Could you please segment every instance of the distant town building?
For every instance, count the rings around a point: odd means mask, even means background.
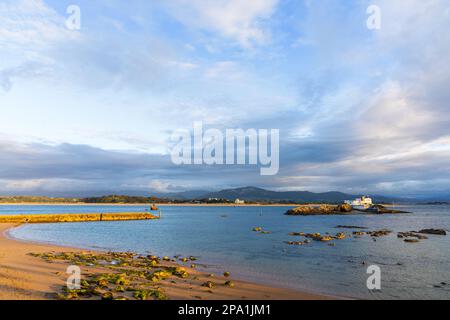
[[[359,209],[366,209],[372,206],[373,204],[372,200],[370,197],[366,196],[362,196],[361,198],[357,198],[354,200],[348,200],[344,201],[345,203],[350,205],[354,208]]]
[[[236,199],[235,202],[235,204],[245,204],[245,201],[244,200]]]

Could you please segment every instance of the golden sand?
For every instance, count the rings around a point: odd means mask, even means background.
[[[0,300],[32,300],[55,299],[55,293],[59,293],[66,282],[67,276],[66,271],[69,264],[62,262],[49,263],[38,257],[29,256],[30,253],[65,252],[80,252],[84,250],[31,243],[9,239],[6,235],[7,230],[16,226],[16,224],[0,224]],[[221,300],[244,299],[269,300],[279,299],[292,300],[304,300],[329,299],[329,297],[273,287],[242,281],[232,281],[236,284],[233,288],[227,287],[216,287],[211,294],[207,289],[198,284],[211,280],[208,274],[199,271],[195,269],[187,268],[188,273],[196,276],[195,284],[190,280],[173,283],[162,283],[161,287],[170,299],[181,300],[201,299],[206,300]],[[97,268],[82,267],[82,274],[95,273]],[[226,281],[230,278],[216,276],[214,281]]]

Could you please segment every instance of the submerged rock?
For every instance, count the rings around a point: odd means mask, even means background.
[[[425,240],[429,238],[428,237],[418,234],[412,231],[410,232],[398,232],[397,237],[400,238],[416,238],[421,240]]]
[[[418,233],[434,235],[445,235],[447,234],[445,230],[441,229],[425,229],[418,231]]]
[[[297,246],[305,244],[305,242],[297,241],[289,241],[285,242],[286,244],[291,245],[299,245]]]
[[[358,209],[357,211],[368,213],[381,214],[395,214],[406,213],[410,213],[410,212],[398,210],[391,209],[387,209],[385,206],[381,205],[374,205],[367,209]]]
[[[307,235],[303,232],[292,232],[288,234],[291,236],[303,236]]]
[[[339,225],[334,228],[339,228],[354,229],[368,229],[365,227],[355,226]]]
[[[367,232],[367,234],[373,237],[377,237],[386,236],[392,233],[392,231],[391,230],[383,229],[381,230],[375,231],[371,231]]]
[[[416,243],[420,241],[417,239],[411,238],[407,238],[403,240],[405,241],[403,242],[412,243]]]

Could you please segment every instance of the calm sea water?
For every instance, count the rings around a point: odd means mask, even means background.
[[[442,282],[450,284],[450,236],[432,236],[416,244],[408,244],[397,238],[396,233],[377,239],[376,243],[369,237],[365,236],[359,239],[351,238],[335,242],[336,246],[332,247],[324,243],[314,242],[305,246],[289,246],[283,242],[300,238],[288,236],[289,232],[309,232],[334,233],[347,230],[335,229],[336,225],[351,225],[367,227],[372,230],[387,228],[395,232],[431,228],[441,228],[450,230],[450,206],[441,205],[437,206],[412,206],[402,208],[413,213],[401,215],[312,216],[308,217],[285,216],[286,207],[162,207],[163,216],[162,220],[115,222],[25,225],[11,231],[10,235],[16,238],[84,248],[123,251],[133,251],[144,254],[198,256],[211,272],[231,271],[234,277],[283,287],[348,297],[378,299],[450,299],[450,285],[436,287]],[[145,207],[140,206],[0,206],[0,214],[142,211]],[[366,286],[367,266],[377,264],[382,271],[382,291],[369,291]],[[265,235],[252,232],[252,227],[261,227],[273,233]]]

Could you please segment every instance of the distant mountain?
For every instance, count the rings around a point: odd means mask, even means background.
[[[178,200],[185,200],[196,199],[201,198],[208,193],[209,193],[209,191],[203,190],[193,190],[189,191],[180,192],[166,193],[153,193],[151,194],[160,198]]]
[[[201,198],[218,198],[230,200],[232,201],[238,198],[242,200],[251,201],[290,201],[298,203],[338,203],[361,196],[362,195],[353,195],[335,191],[320,193],[315,193],[307,191],[290,191],[280,192],[267,190],[255,187],[242,187],[244,188],[228,189],[216,192],[211,192],[203,195]],[[381,196],[372,196],[375,202],[391,202],[395,201],[397,202],[401,199],[397,199]]]
[[[334,191],[321,193],[317,193],[306,191],[292,191],[278,192],[250,186],[241,188],[229,189],[214,192],[202,190],[195,190],[180,192],[166,193],[134,190],[122,191],[103,191],[91,192],[87,191],[79,192],[73,192],[70,197],[64,194],[59,194],[51,195],[56,198],[47,198],[38,194],[34,197],[24,196],[6,196],[0,197],[0,202],[73,202],[87,200],[92,203],[98,201],[101,203],[108,201],[130,203],[134,201],[137,203],[150,203],[154,201],[158,198],[163,201],[165,200],[184,201],[197,200],[213,198],[224,199],[231,201],[239,199],[247,201],[264,202],[280,202],[303,203],[340,203],[346,200],[354,199],[361,196],[343,193]],[[371,195],[375,203],[418,203],[436,202],[439,200],[433,199],[394,198],[376,195]],[[104,196],[106,195],[114,195],[116,196]],[[114,197],[114,199],[109,199],[110,197]]]

